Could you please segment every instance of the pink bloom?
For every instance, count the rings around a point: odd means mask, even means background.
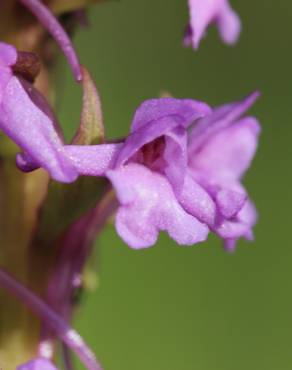
[[[101,176],[103,172],[111,181],[116,192],[120,205],[116,218],[116,227],[120,236],[133,248],[143,248],[155,244],[160,231],[165,231],[178,243],[184,245],[191,245],[206,239],[209,229],[206,225],[186,212],[179,202],[177,198],[183,187],[183,183],[187,168],[187,128],[200,118],[210,113],[210,109],[206,104],[190,100],[180,100],[169,98],[145,101],[136,112],[132,125],[131,133],[124,143],[110,145],[116,149],[111,151],[111,165],[106,169],[103,163],[95,159],[103,156],[102,152],[108,153],[109,144],[87,147],[68,146],[66,149],[75,165],[82,173]],[[77,162],[82,163],[82,166],[78,166]]]
[[[240,34],[241,24],[239,17],[230,6],[228,0],[189,0],[190,22],[187,28],[184,41],[186,46],[191,46],[196,49],[198,48],[201,40],[204,36],[207,28],[211,23],[216,23],[221,37],[224,42],[228,44],[234,44],[237,40]]]
[[[257,92],[241,102],[227,105],[212,110],[206,105],[190,100],[179,100],[170,98],[151,100],[143,103],[136,113],[132,125],[131,133],[124,143],[84,147],[69,146],[65,149],[81,175],[107,176],[115,189],[120,205],[116,219],[116,227],[120,236],[133,248],[140,248],[152,245],[156,242],[159,231],[166,231],[178,244],[189,245],[205,240],[209,231],[212,230],[225,240],[225,246],[229,249],[233,249],[237,239],[241,237],[252,239],[252,228],[256,221],[256,213],[241,182],[241,178],[249,166],[256,150],[260,127],[253,117],[241,118],[257,97]],[[107,161],[102,161],[103,156]]]

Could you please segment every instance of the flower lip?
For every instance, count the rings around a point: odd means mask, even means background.
[[[160,231],[165,231],[178,243],[182,245],[192,245],[206,240],[209,230],[207,226],[185,211],[178,201],[171,185],[165,176],[137,163],[131,163],[117,169],[109,171],[107,175],[114,187],[120,203],[120,207],[116,217],[116,227],[119,234],[128,245],[135,249],[150,247],[156,242],[158,235]]]

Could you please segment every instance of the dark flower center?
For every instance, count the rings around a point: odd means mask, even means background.
[[[138,156],[138,162],[139,162],[152,169],[158,169],[163,161],[163,156],[162,156],[165,149],[165,140],[164,136],[161,136],[149,143],[144,145],[140,150]]]

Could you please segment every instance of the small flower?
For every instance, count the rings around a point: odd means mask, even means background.
[[[228,44],[234,44],[237,40],[240,34],[241,24],[239,17],[230,6],[228,0],[189,0],[190,21],[185,34],[184,42],[185,46],[191,46],[196,49],[198,48],[201,40],[204,35],[209,24],[216,23],[218,27],[220,35],[223,41]]]
[[[189,245],[205,240],[209,231],[208,227],[196,218],[187,213],[179,203],[176,195],[181,191],[187,167],[187,128],[200,118],[210,113],[210,109],[206,104],[190,100],[180,100],[169,98],[146,101],[137,111],[132,124],[131,133],[124,143],[93,146],[68,146],[66,149],[80,174],[93,175],[99,176],[104,175],[110,179],[116,192],[120,205],[116,218],[116,227],[120,236],[133,248],[141,248],[151,246],[156,242],[160,230],[167,231],[172,238],[180,244]]]
[[[240,118],[258,97],[258,93],[254,93],[241,102],[229,104],[211,110],[206,104],[191,100],[180,100],[171,98],[155,99],[144,102],[135,114],[130,134],[124,142],[115,144],[85,145],[67,145],[64,150],[79,174],[89,176],[105,176],[111,181],[120,204],[116,218],[116,229],[124,241],[133,248],[143,248],[155,244],[160,231],[166,231],[180,245],[191,245],[205,240],[210,229],[224,239],[226,249],[233,250],[238,239],[244,237],[249,240],[253,238],[252,230],[257,218],[256,212],[241,182],[241,178],[249,167],[256,150],[260,127],[255,118],[251,117]]]
[[[166,99],[146,101],[136,112],[132,125],[131,133],[119,154],[115,169],[108,171],[107,175],[114,187],[121,205],[116,216],[116,227],[119,234],[128,244],[134,248],[146,247],[155,244],[159,231],[167,231],[172,238],[179,244],[190,245],[206,240],[209,231],[208,227],[185,211],[178,200],[178,195],[182,190],[187,167],[187,129],[198,119],[210,113],[210,108],[205,104],[190,100]]]
[[[78,174],[71,162],[68,158],[64,150],[64,144],[58,131],[56,119],[45,100],[30,82],[19,76],[13,75],[13,66],[17,61],[17,50],[12,46],[4,43],[0,43],[0,129],[16,143],[26,155],[41,165],[44,169],[48,170],[53,178],[59,181],[65,182],[69,182],[73,181],[77,178]],[[23,170],[31,170],[28,163],[24,162],[21,154],[17,159],[18,166]]]
[[[256,221],[256,213],[240,181],[255,153],[260,128],[258,122],[252,117],[240,118],[256,99],[259,94],[255,93],[242,102],[226,105],[212,110],[206,105],[190,100],[180,100],[169,98],[146,101],[138,110],[134,118],[130,135],[124,143],[95,146],[67,146],[66,150],[80,174],[106,176],[110,179],[115,190],[120,204],[116,219],[116,227],[120,236],[133,248],[147,247],[155,243],[160,230],[167,231],[172,238],[182,245],[190,245],[205,240],[209,231],[212,230],[222,237],[228,250],[233,249],[238,238],[243,237],[252,239],[252,228]]]

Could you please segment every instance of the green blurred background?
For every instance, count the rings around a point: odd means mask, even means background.
[[[214,105],[240,99],[253,90],[259,89],[263,95],[252,111],[262,122],[263,131],[257,157],[244,181],[259,210],[260,219],[256,229],[256,240],[253,245],[241,240],[235,255],[225,254],[217,237],[211,237],[207,243],[187,248],[179,247],[164,234],[155,247],[141,251],[130,250],[117,236],[113,226],[108,226],[96,244],[95,260],[98,266],[99,286],[96,292],[86,294],[75,324],[96,352],[106,370],[247,370],[292,370],[292,254],[290,234],[292,228],[291,213],[292,105],[292,54],[291,50],[292,28],[292,0],[233,0],[232,4],[242,17],[243,31],[239,44],[233,48],[225,46],[219,41],[215,27],[209,31],[198,52],[182,48],[181,38],[188,16],[186,0],[123,0],[103,3],[90,11],[91,27],[79,33],[75,40],[83,62],[93,74],[101,94],[108,137],[112,138],[127,134],[134,111],[143,100],[153,97],[166,90],[176,97],[188,97],[203,100]],[[61,120],[73,129],[80,111],[80,92],[67,72],[68,78],[62,98]]]

